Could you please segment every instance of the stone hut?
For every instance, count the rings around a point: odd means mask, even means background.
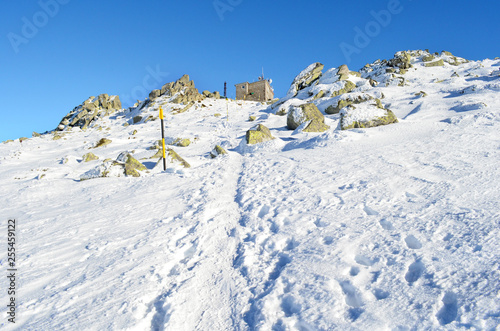
[[[259,81],[251,83],[246,82],[235,85],[236,89],[236,99],[238,100],[257,101],[264,102],[273,100],[274,96],[274,92],[270,84],[271,82],[270,80],[259,78]]]

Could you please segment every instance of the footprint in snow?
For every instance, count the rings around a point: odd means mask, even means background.
[[[300,304],[296,302],[296,300],[293,296],[289,295],[285,295],[287,296],[284,296],[281,303],[281,307],[286,317],[290,317],[295,314],[297,314],[301,311],[301,307],[302,308]]]
[[[414,283],[415,282],[421,277],[425,268],[424,264],[421,261],[417,260],[410,265],[407,272],[405,276],[406,281],[410,284]]]
[[[418,249],[422,248],[422,244],[421,243],[417,238],[412,235],[410,235],[405,238],[405,242],[406,242],[408,248],[413,249]]]
[[[457,295],[452,292],[447,292],[444,296],[442,300],[443,306],[439,311],[436,316],[441,325],[446,325],[452,322],[457,318],[458,312],[458,304]]]
[[[379,289],[374,289],[373,293],[376,299],[378,300],[382,300],[388,298],[390,294],[389,292]]]
[[[355,258],[355,262],[361,265],[363,265],[369,267],[373,265],[376,261],[372,261],[372,260],[362,255],[356,255]]]
[[[327,227],[330,224],[324,221],[319,218],[315,220],[314,223],[316,227],[321,228]]]
[[[373,209],[367,206],[365,206],[364,209],[365,213],[370,216],[375,216],[379,215],[379,213]]]
[[[288,255],[284,254],[280,254],[279,260],[278,261],[275,266],[274,270],[269,274],[269,280],[273,281],[277,279],[281,274],[281,273],[287,265],[291,262],[291,258]]]
[[[331,236],[326,236],[323,238],[323,242],[325,245],[329,245],[333,244],[334,240],[335,239]]]
[[[262,206],[258,214],[259,219],[260,218],[264,218],[269,212],[271,208],[269,206],[265,205],[263,206]]]
[[[352,307],[348,309],[348,316],[351,321],[354,321],[358,319],[364,311],[361,307],[363,304],[361,297],[358,292],[356,288],[348,281],[340,281],[339,284],[345,296],[345,301],[348,306]]]
[[[392,231],[390,230],[394,230],[394,227],[391,222],[385,219],[383,219],[379,221],[380,226],[385,230]]]

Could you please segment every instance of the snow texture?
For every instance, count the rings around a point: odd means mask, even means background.
[[[0,328],[26,330],[367,330],[495,330],[500,323],[500,118],[499,77],[490,74],[498,70],[499,59],[426,68],[417,56],[405,76],[405,86],[386,84],[385,66],[379,62],[369,74],[381,82],[368,93],[384,93],[383,105],[393,111],[401,122],[381,127],[343,131],[335,129],[340,115],[324,115],[331,130],[318,134],[287,131],[286,117],[274,115],[273,110],[260,103],[207,99],[178,115],[171,112],[183,107],[159,98],[141,109],[134,107],[100,119],[87,130],[73,129],[54,141],[51,133],[24,141],[0,144],[0,218],[5,225],[9,218],[17,218],[19,290],[17,294],[18,314],[15,327],[6,321],[6,294],[0,296]],[[161,132],[159,119],[125,126],[136,115],[158,117],[158,107],[163,104],[168,142],[176,138],[191,138],[189,148],[172,147],[193,166],[189,169],[169,163],[166,171],[152,158]],[[113,159],[126,150],[147,167],[138,178],[121,176],[80,180],[80,176],[97,177],[103,171],[103,160]],[[246,147],[244,133],[257,123],[266,125],[277,139],[269,143]],[[81,158],[100,138],[111,138],[112,144],[91,150],[100,160],[81,163]],[[225,148],[229,154],[213,159],[208,155],[217,143]],[[2,248],[0,258],[1,267],[6,272],[7,252]],[[336,84],[326,74],[320,84]],[[7,277],[0,277],[1,289],[7,288]],[[249,115],[256,116],[256,122],[248,122]],[[415,96],[425,90],[427,97]]]

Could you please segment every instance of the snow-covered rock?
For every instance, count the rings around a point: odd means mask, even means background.
[[[287,125],[288,129],[293,130],[297,129],[299,126],[304,125],[301,131],[304,132],[323,132],[331,128],[325,124],[324,115],[318,110],[317,106],[311,103],[307,103],[309,104],[304,104],[297,107],[292,106],[289,110],[287,117]]]

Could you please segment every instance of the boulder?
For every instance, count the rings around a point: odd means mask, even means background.
[[[148,169],[140,162],[127,153],[125,160],[125,174],[128,176],[136,177],[140,177],[140,173],[137,171],[143,171]]]
[[[180,147],[188,147],[191,143],[190,139],[186,139],[178,138],[174,140],[171,145],[174,145]]]
[[[167,158],[170,162],[171,163],[177,163],[179,164],[185,168],[189,168],[191,167],[189,163],[186,161],[178,154],[172,149],[168,148],[167,151]]]
[[[149,99],[152,100],[156,99],[156,98],[160,97],[161,93],[161,90],[157,89],[156,89],[152,91],[151,91],[149,95]]]
[[[444,62],[443,59],[440,59],[440,60],[433,62],[429,62],[425,63],[425,67],[429,67],[444,66]]]
[[[340,126],[341,130],[344,130],[356,128],[369,128],[398,122],[397,118],[391,110],[381,108],[375,105],[365,103],[354,107],[353,105],[343,108],[340,113],[341,117],[340,122]]]
[[[338,114],[342,108],[352,104],[359,104],[373,99],[373,96],[370,95],[365,93],[357,93],[353,94],[345,94],[342,96],[338,98],[337,103],[326,108],[325,111],[328,114]]]
[[[186,161],[177,153],[172,149],[167,147],[166,151],[166,155],[167,159],[170,163],[177,163],[179,164],[185,168],[191,168],[190,164]],[[156,153],[152,156],[149,158],[154,159],[158,158],[160,159],[158,162],[163,158],[163,151],[160,147],[160,149],[158,149]]]
[[[97,148],[105,146],[111,143],[112,141],[112,140],[105,138],[101,138],[96,144],[94,148]]]
[[[335,97],[350,92],[356,88],[356,85],[352,82],[348,80],[344,80],[343,83],[344,84],[343,87],[337,90],[331,92],[331,97]]]
[[[118,96],[116,95],[109,97],[108,104],[110,105],[111,109],[118,110],[118,109],[122,109],[122,105],[120,100]]]
[[[25,141],[29,139],[26,137],[20,137],[19,140],[22,144],[23,141]]]
[[[300,74],[296,76],[289,89],[287,95],[296,96],[299,91],[316,83],[321,76],[324,65],[318,62],[310,65],[300,73]]]
[[[227,153],[227,151],[219,145],[216,145],[214,149],[211,151],[210,156],[213,158],[215,158],[220,155],[226,155]]]
[[[349,75],[350,73],[350,72],[347,65],[345,64],[344,64],[340,66],[337,71],[337,75],[340,76],[345,75]]]
[[[82,158],[83,162],[87,162],[95,160],[97,160],[100,158],[94,154],[90,152],[82,156]]]
[[[313,100],[316,100],[322,98],[326,95],[326,91],[322,90],[320,90],[315,96],[314,94]]]
[[[351,71],[349,69],[347,65],[345,64],[344,64],[340,66],[337,71],[337,75],[339,76],[339,80],[346,80],[351,76],[361,77],[361,75],[359,72]]]
[[[41,134],[38,133],[34,131],[32,133],[32,137],[41,137]]]
[[[247,144],[252,145],[268,141],[275,139],[268,128],[261,124],[258,124],[258,125],[252,128],[246,132],[246,140]]]
[[[324,123],[324,117],[315,104],[310,103],[308,104],[304,104],[297,107],[295,106],[291,106],[288,112],[287,119],[287,125],[288,129],[293,130],[297,129],[301,125],[305,123],[309,122],[306,127],[301,131],[306,132],[323,132],[329,129],[330,127]]]
[[[429,62],[434,60],[435,58],[435,56],[431,54],[429,54],[427,55],[422,57],[422,61],[425,62]]]

